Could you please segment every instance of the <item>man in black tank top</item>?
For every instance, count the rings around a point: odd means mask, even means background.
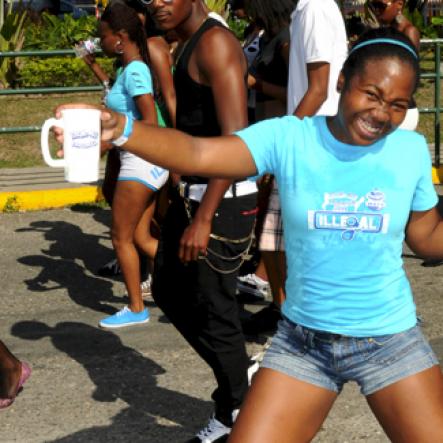
[[[224,179],[207,179],[196,176],[183,176],[173,198],[164,222],[155,263],[153,294],[155,301],[182,335],[213,370],[218,385],[212,395],[216,412],[207,425],[190,442],[225,442],[248,387],[247,371],[248,362],[235,293],[238,270],[250,246],[256,211],[256,187],[254,182],[243,180],[233,183]],[[196,136],[213,136],[230,133],[247,126],[247,99],[246,80],[247,66],[241,46],[232,33],[219,22],[209,17],[201,0],[153,0],[149,8],[157,25],[164,30],[174,29],[180,38],[181,46],[178,50],[174,78],[177,100],[177,128]]]

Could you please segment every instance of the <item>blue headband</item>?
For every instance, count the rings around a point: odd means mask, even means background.
[[[415,50],[407,44],[401,41],[395,39],[387,38],[375,38],[377,39],[368,40],[360,43],[353,47],[349,54],[350,55],[357,50],[363,47],[370,45],[382,43],[385,43],[402,47],[407,50],[413,55],[415,59],[418,59],[418,56]]]

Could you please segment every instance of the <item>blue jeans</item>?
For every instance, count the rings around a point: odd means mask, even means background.
[[[339,393],[342,389],[345,382],[352,381],[357,382],[362,393],[367,396],[404,378],[430,368],[438,363],[437,358],[418,326],[397,334],[369,337],[349,337],[310,329],[294,323],[285,318],[279,322],[278,330],[262,362],[262,367],[270,368],[286,374],[303,381]]]

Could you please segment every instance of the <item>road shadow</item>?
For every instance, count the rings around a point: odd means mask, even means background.
[[[112,256],[112,250],[101,244],[100,240],[109,238],[99,235],[84,233],[79,226],[65,221],[35,221],[25,228],[19,228],[15,232],[41,232],[48,245],[47,249],[42,249],[42,254],[19,257],[17,261],[24,265],[40,269],[35,277],[24,281],[28,289],[34,292],[47,292],[65,288],[70,298],[79,305],[104,313],[111,314],[117,310],[107,303],[121,302],[122,298],[113,296],[111,281],[91,275],[95,272],[98,263],[102,263],[107,257]]]
[[[113,253],[112,248],[102,245],[99,240],[109,240],[109,234],[100,235],[85,233],[78,225],[64,221],[47,221],[43,220],[30,223],[29,227],[16,229],[16,232],[20,233],[31,232],[40,232],[48,243],[48,248],[41,251],[47,256],[70,260],[79,260],[90,273],[95,274],[97,269],[108,257],[112,257]]]
[[[23,321],[15,324],[11,330],[11,334],[22,339],[34,341],[49,337],[54,347],[84,367],[95,387],[92,397],[96,402],[113,402],[120,399],[127,403],[127,407],[114,416],[110,425],[92,427],[55,440],[53,442],[107,442],[111,441],[134,442],[179,442],[191,437],[196,427],[205,419],[210,408],[210,403],[157,385],[156,377],[166,372],[162,367],[136,350],[124,345],[118,336],[111,332],[101,330],[79,322],[61,322],[53,327],[39,321]],[[76,394],[67,390],[64,394],[67,399]],[[168,425],[158,424],[157,419],[167,422]],[[59,393],[61,387],[55,387]],[[61,389],[67,388],[65,384]]]
[[[75,204],[69,208],[72,212],[79,213],[84,213],[91,214],[94,220],[101,224],[106,228],[104,232],[110,240],[110,232],[112,221],[112,215],[110,207],[102,208],[95,206],[97,205],[83,204]]]
[[[433,350],[437,356],[437,357],[443,369],[443,336],[430,340],[430,344]]]

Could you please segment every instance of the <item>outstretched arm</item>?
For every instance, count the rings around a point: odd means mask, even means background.
[[[256,175],[257,171],[255,163],[249,150],[243,141],[235,135],[206,138],[193,137],[175,129],[163,128],[149,126],[141,122],[135,121],[132,134],[122,148],[152,163],[175,172],[185,175],[198,175],[212,177],[237,178]],[[122,136],[125,123],[125,116],[107,109],[102,111],[102,141],[109,141],[114,140]],[[59,106],[56,110],[56,117],[60,118],[62,109],[79,108],[98,108],[93,106],[84,104],[69,104]],[[59,143],[63,140],[63,132],[61,128],[55,128],[54,132]]]

